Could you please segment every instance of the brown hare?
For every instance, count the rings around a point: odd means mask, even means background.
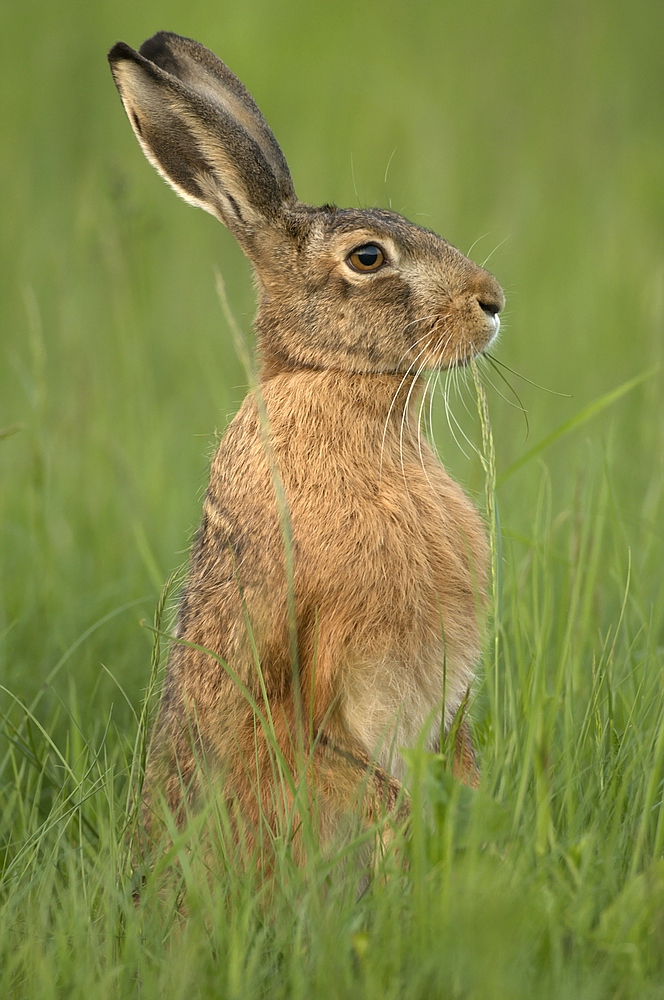
[[[203,772],[218,782],[232,811],[250,830],[259,820],[273,827],[292,801],[303,759],[314,776],[318,805],[316,828],[327,839],[355,807],[367,827],[381,808],[390,810],[402,803],[403,749],[418,743],[437,750],[442,729],[448,730],[470,686],[481,643],[478,616],[486,579],[487,547],[483,520],[417,431],[422,372],[464,364],[492,343],[505,296],[495,279],[440,237],[390,211],[309,206],[298,201],[284,155],[249,92],[220,60],[197,42],[161,31],[135,51],[120,42],[109,53],[112,73],[133,129],[147,158],[183,198],[213,214],[230,229],[255,270],[259,302],[255,324],[260,360],[260,379],[229,426],[212,462],[202,522],[195,542],[147,765],[145,808],[147,818],[161,795],[179,820],[205,797]],[[478,774],[466,721],[457,730],[455,772],[473,784]],[[278,756],[296,778],[278,787]]]

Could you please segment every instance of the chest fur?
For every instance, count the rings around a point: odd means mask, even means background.
[[[412,455],[406,451],[398,467],[386,465],[372,476],[365,466],[356,482],[348,465],[340,472],[328,468],[316,502],[303,509],[293,500],[293,524],[302,590],[318,608],[322,638],[331,635],[330,620],[334,620],[334,634],[344,636],[338,694],[342,724],[365,750],[398,778],[403,778],[404,763],[399,748],[415,745],[422,735],[426,747],[434,749],[439,740],[443,699],[445,703],[444,728],[448,728],[471,682],[480,646],[478,610],[482,606],[486,559],[486,544],[481,519],[459,487],[451,481],[426,447]]]

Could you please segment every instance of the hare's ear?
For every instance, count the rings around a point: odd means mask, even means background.
[[[148,159],[183,198],[217,216],[243,244],[265,223],[275,222],[296,200],[288,165],[272,133],[247,89],[213,53],[194,41],[161,31],[143,44],[138,54],[124,43],[117,43],[108,55],[112,73],[126,111],[139,142]]]

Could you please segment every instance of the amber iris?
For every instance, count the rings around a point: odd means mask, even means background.
[[[347,259],[348,263],[354,270],[362,272],[374,271],[380,268],[385,262],[385,257],[382,250],[377,246],[373,244],[368,244],[357,248],[351,253]]]

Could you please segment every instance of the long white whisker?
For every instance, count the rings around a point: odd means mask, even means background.
[[[440,385],[443,396],[445,391],[441,384],[441,379],[444,369],[441,367],[445,352],[452,338],[454,331],[450,332],[438,349],[439,357],[439,366],[434,366],[435,376],[435,381],[431,389],[429,399],[429,442],[438,461],[442,464],[441,457],[434,437],[433,428],[433,403],[436,387]],[[426,397],[426,393],[424,394],[423,401]],[[427,383],[427,389],[429,389],[429,383]]]
[[[454,386],[457,395],[461,398],[465,408],[472,418],[472,415],[466,406],[464,398],[458,382],[460,370],[458,366],[459,356],[459,348],[457,348],[456,362],[453,371]],[[481,457],[481,454],[478,448],[468,436],[451,409],[449,411],[452,420],[467,443],[472,450]],[[450,425],[454,437],[457,444],[461,447],[455,433]],[[470,458],[465,449],[461,448],[466,458]]]
[[[426,344],[411,363],[402,378],[390,404],[384,427],[381,444],[381,448],[379,468],[379,480],[382,479],[382,473],[384,449],[385,443],[390,417],[402,387],[403,386],[411,371],[415,366],[420,358],[428,348],[429,344]]]
[[[386,419],[383,432],[381,444],[380,467],[379,477],[382,477],[382,471],[383,455],[386,435],[392,411],[402,387],[409,375],[411,370],[416,365],[417,357],[407,369],[402,378],[397,389],[392,398]]]
[[[421,441],[422,435],[422,415],[431,381],[432,374],[431,372],[427,375],[427,379],[425,387],[418,412],[417,423],[417,436],[418,450],[423,469],[425,472],[424,467],[422,453],[422,445]]]
[[[449,313],[438,317],[433,327],[414,342],[402,355],[397,365],[397,370],[403,358],[419,344],[424,340],[428,341],[412,361],[403,375],[390,403],[382,435],[379,468],[379,481],[382,477],[385,443],[391,415],[401,391],[408,377],[413,379],[412,383],[408,390],[400,424],[399,441],[400,462],[405,483],[408,490],[405,474],[405,468],[403,454],[403,439],[404,429],[408,414],[410,399],[421,375],[426,369],[427,365],[426,361],[421,363],[412,377],[411,373],[424,353],[430,348],[432,339],[439,330],[444,328],[449,318]],[[427,381],[427,389],[424,394],[418,417],[418,448],[423,468],[425,472],[421,444],[421,414],[429,385]],[[442,358],[452,336],[451,332],[446,338],[442,346],[438,348]],[[434,318],[438,314],[432,314],[428,317],[423,317],[409,322],[408,326]]]
[[[485,267],[487,263],[496,251],[510,238],[509,233],[491,252],[485,259],[480,267]]]
[[[474,247],[484,238],[489,235],[488,231],[481,236],[476,239],[472,244],[468,251],[466,252],[465,257],[469,257]]]
[[[427,337],[433,338],[434,334],[444,328],[451,314],[447,313],[440,316],[433,314],[411,321],[404,327],[404,331],[410,326],[417,322],[424,322],[428,320],[436,318],[434,325],[404,351],[396,365],[397,371],[403,358]]]
[[[453,334],[453,330],[448,336],[443,344],[439,347],[440,366],[437,384],[441,386],[447,424],[451,434],[460,451],[468,458],[469,457],[460,442],[454,429],[453,422],[458,426],[458,422],[453,416],[449,402],[449,390],[450,382],[453,381],[459,358],[459,344],[455,349],[453,360],[444,370],[442,367],[442,362],[446,351],[448,347]],[[445,377],[443,385],[441,384],[440,377],[443,373]]]
[[[435,455],[438,460],[442,464],[441,458],[438,449],[434,434],[433,425],[433,405],[436,388],[440,386],[440,381],[442,373],[442,369],[438,369],[436,373],[436,378],[430,393],[429,400],[429,442],[433,449]]]
[[[474,416],[468,407],[463,390],[467,387],[467,379],[468,369],[466,368],[462,369],[458,368],[455,370],[456,382],[456,391],[469,417],[473,420]]]
[[[404,332],[411,326],[421,322],[425,322],[435,318],[439,314],[435,313],[424,316],[416,318],[406,323],[403,329]]]
[[[426,338],[431,336],[435,332],[437,327],[435,325],[432,329],[426,332],[419,338],[407,347],[395,365],[395,374],[397,374],[400,365],[403,359],[419,344]]]
[[[426,479],[435,495],[435,490],[425,467],[422,450],[422,412],[426,402],[427,394],[431,389],[431,384],[437,373],[434,369],[428,373],[425,389],[423,393],[418,415],[417,427],[418,431],[418,450],[421,466]],[[425,422],[426,420],[426,409],[425,412]]]
[[[443,396],[444,400],[447,423],[453,438],[457,446],[464,456],[469,459],[470,456],[467,453],[465,449],[458,439],[453,423],[453,418],[449,404],[448,395],[446,391]]]
[[[409,408],[410,398],[419,379],[426,366],[426,362],[423,362],[418,369],[411,385],[408,391],[401,419],[399,441],[399,447],[400,463],[406,491],[409,492],[406,478],[403,454],[403,436],[405,423],[408,418],[409,429],[410,431]]]
[[[488,383],[495,392],[507,403],[511,406],[523,412],[523,407],[517,404],[503,393],[492,380],[489,375],[484,363],[486,360],[480,357],[478,361],[483,362],[482,366],[478,363],[477,368],[480,376],[484,382]]]
[[[453,365],[446,370],[445,384],[443,388],[443,398],[445,409],[446,418],[450,432],[457,446],[464,456],[469,459],[469,457],[458,438],[452,421],[458,425],[458,423],[451,413],[449,402],[449,387],[454,375],[454,370],[458,357],[458,346],[456,347]]]

